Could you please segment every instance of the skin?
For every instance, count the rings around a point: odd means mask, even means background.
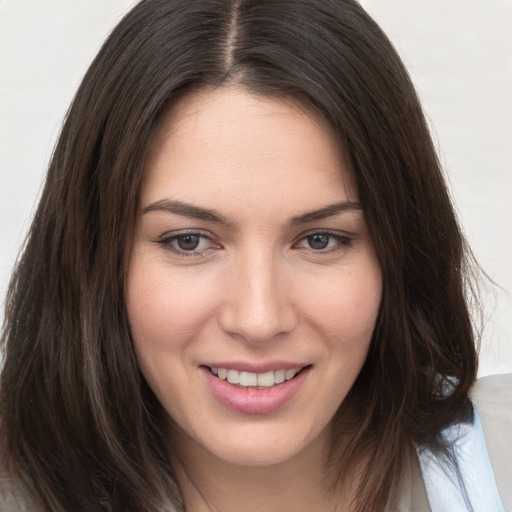
[[[141,212],[136,228],[127,281],[127,305],[136,353],[142,373],[174,423],[174,443],[178,445],[183,464],[177,470],[188,511],[217,510],[224,511],[343,510],[325,490],[330,475],[326,462],[332,417],[351,388],[365,361],[381,301],[381,275],[350,170],[325,121],[296,102],[254,95],[238,87],[224,87],[193,92],[181,99],[167,114],[152,145],[141,192]],[[200,366],[208,361],[235,361],[263,362],[271,360],[298,361],[312,365],[302,385],[293,398],[277,410],[266,414],[245,414],[228,409],[213,397]],[[213,211],[220,219],[190,217],[190,211],[173,212],[166,208],[172,200]],[[304,218],[305,214],[339,203],[351,203],[350,208],[319,218]],[[201,238],[171,238],[192,232]],[[183,250],[190,247],[198,241],[196,250]],[[190,481],[202,490],[199,494]]]

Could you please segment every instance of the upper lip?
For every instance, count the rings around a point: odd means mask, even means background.
[[[310,366],[310,363],[285,361],[279,361],[270,361],[257,363],[246,361],[231,361],[209,362],[203,364],[202,366],[207,366],[211,368],[221,368],[229,370],[236,370],[240,372],[261,373],[265,373],[271,371],[276,371],[282,369],[288,370],[295,369],[301,369],[306,366]]]

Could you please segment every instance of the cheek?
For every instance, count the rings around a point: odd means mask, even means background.
[[[143,345],[162,350],[176,348],[176,345],[184,345],[197,333],[208,319],[212,307],[215,303],[215,298],[213,293],[214,287],[205,279],[190,279],[189,277],[165,271],[165,267],[161,263],[141,258],[141,261],[134,260],[130,268],[127,289],[127,307],[132,333],[137,350],[141,349]]]
[[[309,306],[314,313],[314,318],[310,316],[310,322],[314,322],[313,328],[320,333],[325,343],[328,363],[324,372],[326,387],[323,393],[330,405],[325,410],[332,415],[346,397],[358,376],[366,360],[380,306],[382,285],[380,272],[377,266],[372,265],[360,271],[345,274],[325,288],[324,292],[316,303]]]
[[[381,275],[379,268],[375,263],[350,270],[341,272],[339,276],[334,276],[322,283],[310,284],[316,288],[316,293],[311,293],[308,298],[304,300],[302,310],[308,318],[308,322],[318,331],[323,333],[324,338],[330,342],[331,355],[358,359],[365,358],[370,343],[380,306],[382,291]]]

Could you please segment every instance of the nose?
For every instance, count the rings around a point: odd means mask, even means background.
[[[286,271],[270,251],[249,251],[250,255],[240,255],[234,269],[230,268],[230,275],[225,281],[225,292],[223,304],[220,314],[220,324],[222,329],[229,334],[241,338],[247,342],[257,344],[271,340],[277,336],[293,331],[297,321],[293,300],[292,286]]]

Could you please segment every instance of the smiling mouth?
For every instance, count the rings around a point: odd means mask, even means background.
[[[275,371],[270,371],[263,373],[255,373],[222,368],[207,367],[211,373],[219,379],[227,381],[233,386],[245,389],[268,389],[277,386],[295,378],[303,370],[312,366],[310,365],[294,369],[279,369]]]

